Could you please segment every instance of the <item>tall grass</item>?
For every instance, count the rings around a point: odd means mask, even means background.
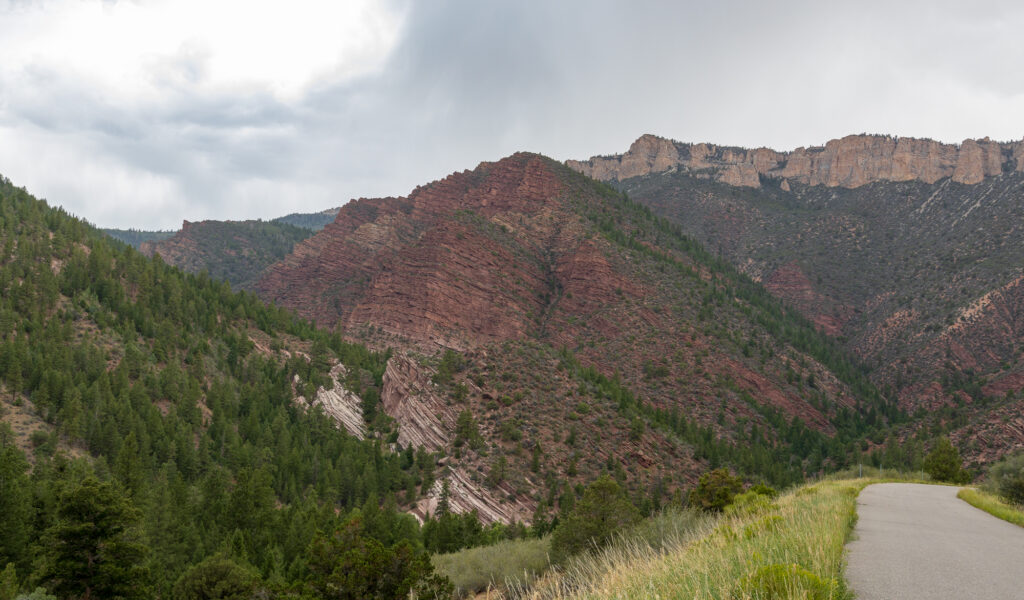
[[[510,584],[521,587],[530,586],[549,566],[549,538],[505,541],[489,546],[473,548],[449,554],[436,555],[431,559],[437,572],[448,577],[454,584],[456,597],[460,598],[488,590],[503,590]]]
[[[856,495],[869,480],[825,481],[795,489],[772,502],[761,503],[714,519],[699,519],[678,536],[669,536],[659,548],[643,542],[641,538],[625,538],[603,551],[578,560],[559,572],[538,579],[531,588],[512,588],[510,596],[540,600],[559,598],[689,598],[744,600],[775,598],[795,598],[844,600],[851,597],[843,577],[843,552],[845,541],[856,519]]]
[[[986,491],[970,488],[964,488],[958,492],[957,497],[978,508],[999,518],[1024,528],[1024,512],[1021,507],[1006,502],[997,496]]]
[[[438,572],[449,577],[456,587],[456,596],[461,597],[489,590],[494,592],[493,598],[518,598],[531,594],[538,585],[538,578],[547,581],[559,581],[569,585],[576,579],[599,576],[604,573],[602,563],[589,556],[573,559],[561,570],[578,574],[574,580],[562,577],[543,576],[551,567],[549,556],[550,538],[501,542],[492,546],[475,548],[433,557],[433,563]],[[643,548],[651,552],[681,547],[710,517],[700,511],[669,509],[645,520],[618,536],[612,548]]]

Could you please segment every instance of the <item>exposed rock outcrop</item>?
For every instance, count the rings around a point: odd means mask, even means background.
[[[344,387],[342,382],[347,371],[344,365],[340,363],[331,368],[330,375],[333,381],[333,387],[329,389],[321,387],[317,390],[316,395],[311,404],[322,407],[325,413],[351,434],[360,439],[364,439],[366,435],[366,428],[362,412],[362,402],[359,396]],[[305,397],[299,396],[295,401],[300,402],[306,402]]]
[[[648,135],[641,136],[623,155],[596,157],[583,161],[567,161],[568,166],[597,179],[615,181],[676,169],[705,173],[708,177],[735,186],[760,187],[760,177],[779,179],[789,189],[790,181],[811,185],[854,188],[876,181],[921,181],[929,183],[948,177],[957,183],[976,184],[987,178],[1011,171],[1024,171],[1024,142],[998,143],[988,139],[966,140],[959,145],[944,144],[933,140],[874,135],[853,135],[827,142],[823,147],[798,148],[790,152],[780,152],[764,148],[750,150],[704,144],[686,144]]]
[[[444,449],[451,439],[455,427],[456,413],[440,394],[436,392],[429,373],[404,353],[400,352],[389,358],[383,378],[381,399],[384,411],[398,422],[398,442],[404,447],[423,447],[426,451],[435,452]]]
[[[447,480],[449,484],[449,506],[453,513],[466,513],[476,510],[483,523],[501,522],[507,524],[519,522],[529,526],[535,506],[532,501],[527,501],[516,496],[513,486],[505,483],[491,491],[473,480],[471,476],[462,468],[453,468],[448,471],[443,479],[436,481],[429,494],[416,504],[413,514],[422,521],[429,515],[436,514],[443,487],[443,481]],[[513,500],[503,502],[498,499],[499,495]]]

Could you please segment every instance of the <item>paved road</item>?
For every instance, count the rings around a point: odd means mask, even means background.
[[[904,483],[887,483],[867,486],[858,497],[858,520],[849,550],[847,576],[858,600],[892,600],[915,599],[941,600],[960,599],[1024,599],[1024,529],[996,518],[956,498],[958,488]]]

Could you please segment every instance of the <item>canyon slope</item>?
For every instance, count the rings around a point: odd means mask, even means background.
[[[613,472],[635,492],[656,486],[685,487],[702,471],[725,462],[780,484],[821,468],[822,460],[845,461],[856,435],[896,414],[832,340],[740,273],[619,192],[540,155],[521,153],[417,188],[407,197],[356,200],[342,207],[334,221],[267,270],[255,287],[261,297],[372,347],[393,349],[380,408],[399,425],[396,442],[446,454],[453,489],[477,485],[478,510],[496,497],[516,514],[602,472]]]
[[[567,162],[572,168],[605,180],[674,223],[801,312],[870,366],[872,379],[898,396],[902,407],[941,429],[950,429],[972,460],[987,461],[1024,443],[1019,417],[1024,387],[1024,252],[1024,142],[998,143],[985,139],[950,145],[929,140],[860,135],[831,141],[820,147],[781,152],[680,143],[645,134],[622,155]]]

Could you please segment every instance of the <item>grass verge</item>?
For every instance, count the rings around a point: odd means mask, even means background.
[[[964,488],[958,492],[957,497],[976,507],[994,516],[1024,528],[1024,512],[1020,507],[1007,503],[998,497],[985,491],[972,488]]]
[[[659,549],[643,543],[619,543],[600,553],[581,559],[561,572],[541,579],[520,597],[533,599],[566,598],[626,599],[631,598],[698,598],[740,600],[791,598],[845,600],[852,597],[843,578],[844,545],[856,519],[856,496],[869,479],[839,481],[823,481],[795,489],[777,499],[699,523],[693,530]]]
[[[844,578],[844,547],[856,521],[856,497],[862,488],[871,483],[896,482],[932,483],[919,474],[863,468],[790,490],[774,501],[759,502],[715,516],[693,511],[671,511],[647,519],[603,550],[575,558],[567,565],[552,568],[547,559],[548,540],[523,540],[434,557],[438,571],[450,577],[462,595],[493,589],[488,598],[547,600],[571,598],[703,598],[725,600],[806,599],[848,600],[852,597]]]

